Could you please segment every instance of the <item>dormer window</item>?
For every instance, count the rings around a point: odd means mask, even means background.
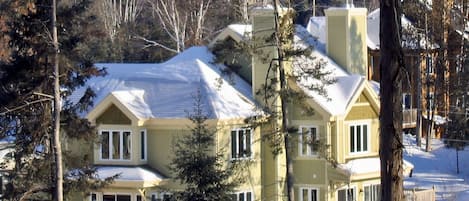
[[[368,152],[369,150],[369,125],[365,123],[363,124],[356,124],[350,125],[350,153],[357,153]]]
[[[110,131],[104,130],[100,132],[101,138],[100,155],[101,160],[131,160],[131,131],[118,131],[114,130]]]

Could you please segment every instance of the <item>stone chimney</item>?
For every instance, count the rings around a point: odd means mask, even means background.
[[[367,56],[367,9],[365,8],[343,7],[345,8],[330,8],[325,10],[326,16],[327,37],[326,48],[327,54],[337,63],[343,67],[350,73],[357,74],[368,77]]]

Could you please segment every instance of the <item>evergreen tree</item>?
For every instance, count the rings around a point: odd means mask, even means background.
[[[237,184],[237,180],[232,178],[236,168],[232,167],[225,167],[224,162],[224,156],[215,146],[215,131],[210,129],[206,123],[208,116],[204,114],[200,91],[195,97],[193,113],[188,116],[189,120],[194,124],[191,130],[191,134],[182,136],[175,141],[174,146],[174,150],[175,156],[172,161],[171,167],[175,174],[175,178],[179,180],[185,187],[184,191],[175,192],[174,197],[176,200],[187,201],[215,201],[230,200],[233,191]],[[233,162],[227,165],[235,165]]]
[[[22,1],[18,0],[7,0],[0,3],[0,16],[5,19],[7,28],[3,29],[9,40],[8,49],[9,53],[9,60],[0,60],[0,67],[0,137],[12,139],[14,146],[13,156],[6,159],[14,162],[13,170],[9,171],[7,175],[8,180],[7,189],[4,194],[4,198],[11,200],[30,199],[54,199],[53,193],[55,189],[55,163],[52,139],[53,123],[58,120],[63,125],[61,130],[63,139],[92,142],[97,138],[96,133],[88,121],[78,116],[90,106],[93,92],[88,89],[78,103],[67,102],[67,97],[77,88],[83,85],[88,78],[105,74],[104,69],[97,69],[81,49],[95,30],[93,25],[95,16],[85,14],[92,1],[85,0],[76,1],[72,4],[59,4],[57,21],[59,41],[60,86],[62,101],[61,119],[54,119],[53,112],[53,91],[54,87],[53,64],[54,52],[51,27],[51,0]],[[94,180],[94,170],[91,163],[91,153],[84,153],[80,156],[66,153],[63,161],[64,175],[64,186],[65,196],[71,196],[71,192],[77,191],[84,192],[101,187],[109,181]],[[89,142],[90,150],[93,144]]]

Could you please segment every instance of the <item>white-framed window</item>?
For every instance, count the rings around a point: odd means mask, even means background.
[[[232,201],[252,201],[254,200],[253,195],[254,194],[250,191],[245,191],[243,192],[238,192],[234,193],[230,196],[232,196]]]
[[[317,155],[319,143],[319,139],[318,128],[315,126],[300,126],[299,129],[299,137],[298,141],[299,153],[300,156],[313,156]]]
[[[364,190],[364,200],[367,201],[380,201],[381,199],[380,200],[381,189],[381,185],[379,184],[371,184],[369,185],[365,185]]]
[[[172,195],[171,193],[167,192],[156,192],[151,194],[151,201],[167,201],[171,199]]]
[[[143,200],[141,195],[136,195],[136,201],[142,201]]]
[[[231,132],[231,158],[234,159],[250,158],[252,155],[251,145],[252,141],[252,136],[251,129],[249,128],[236,128],[238,129],[233,129]]]
[[[97,201],[97,194],[95,193],[90,193],[89,197],[90,199],[88,200],[93,201]]]
[[[351,187],[347,188],[343,188],[338,190],[337,193],[337,201],[356,201],[356,188],[354,187]]]
[[[427,101],[427,108],[430,108],[431,111],[435,105],[434,106],[435,97],[433,92],[431,92],[428,94]]]
[[[145,130],[141,130],[140,133],[140,158],[142,161],[146,161],[147,159],[147,131]]]
[[[114,194],[110,194],[104,193],[102,197],[102,201],[131,201],[131,195],[129,194],[120,194],[118,193]]]
[[[299,189],[299,201],[318,201],[319,199],[319,190],[317,188],[303,187]]]
[[[100,155],[102,160],[131,160],[131,131],[125,131],[113,130],[111,131],[107,130],[103,130],[99,132],[101,136]]]
[[[432,74],[434,73],[433,60],[430,56],[426,58],[426,61],[428,65],[427,66],[427,73]]]
[[[369,127],[368,123],[362,123],[358,124],[351,124],[350,127],[349,131],[350,143],[350,153],[355,153],[368,152],[370,147],[369,142]]]
[[[412,101],[412,95],[408,93],[403,93],[402,106],[404,110],[409,109],[411,109]]]

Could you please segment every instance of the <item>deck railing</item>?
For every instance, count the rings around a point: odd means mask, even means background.
[[[417,109],[404,109],[403,112],[403,128],[414,128],[416,127],[417,113]]]
[[[430,189],[420,189],[416,188],[412,189],[404,189],[405,200],[408,201],[435,201],[435,188],[433,187]]]

